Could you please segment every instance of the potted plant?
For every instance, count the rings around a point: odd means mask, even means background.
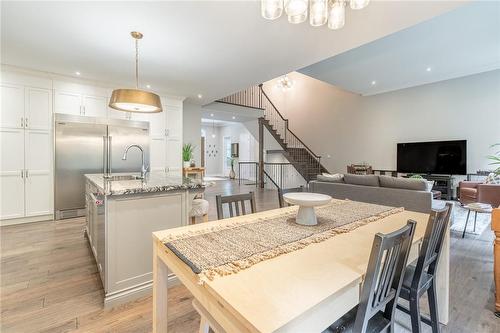
[[[500,175],[500,151],[498,151],[492,155],[488,156],[488,160],[489,158],[491,161],[490,165],[493,165],[497,167],[493,172],[494,174],[499,175]],[[492,148],[496,146],[500,146],[500,143],[498,143],[493,145],[490,147]]]
[[[182,152],[184,168],[189,168],[195,146],[190,143],[183,145]]]
[[[231,179],[235,179],[236,175],[235,174],[234,168],[235,158],[229,157],[228,158],[229,162],[230,160],[231,169],[229,174],[229,178]]]

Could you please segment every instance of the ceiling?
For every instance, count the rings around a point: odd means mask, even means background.
[[[151,90],[192,98],[194,103],[205,104],[254,84],[262,82],[333,56],[444,13],[461,5],[467,1],[374,1],[365,9],[358,11],[347,10],[346,27],[336,32],[323,27],[314,28],[306,24],[290,25],[284,17],[274,21],[263,20],[260,15],[260,1],[171,1],[145,2],[121,1],[98,2],[90,1],[53,1],[1,1],[1,63],[71,76],[78,70],[83,78],[130,86],[134,85],[134,47],[129,32],[135,30],[143,32],[145,37],[140,43],[140,86],[151,85]]]
[[[207,119],[210,121],[215,119],[224,122],[228,122],[232,123],[239,122],[257,121],[258,118],[263,116],[263,110],[245,107],[243,107],[224,103],[214,102],[202,107],[202,120]]]
[[[302,73],[350,91],[365,95],[370,95],[474,74],[500,68],[500,1],[482,1],[464,5],[452,11],[391,35],[335,56],[299,70]]]

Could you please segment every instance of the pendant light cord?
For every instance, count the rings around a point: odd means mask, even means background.
[[[139,87],[138,74],[138,65],[139,67],[138,60],[139,55],[138,48],[138,39],[135,39],[136,58],[135,63],[135,67],[136,85],[136,89],[140,88]]]

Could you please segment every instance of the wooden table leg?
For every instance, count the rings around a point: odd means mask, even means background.
[[[495,234],[494,247],[494,269],[495,291],[495,315],[500,318],[500,208],[496,208],[498,209],[493,209],[492,216],[491,227]]]
[[[153,252],[153,333],[167,333],[168,323],[167,311],[168,289],[168,276],[167,267],[163,261],[158,257],[159,245],[154,241]]]
[[[443,244],[438,265],[436,274],[437,300],[437,304],[439,316],[439,320],[442,324],[447,325],[449,320],[449,276],[450,266],[449,262],[450,256],[450,230],[448,229],[443,240]]]

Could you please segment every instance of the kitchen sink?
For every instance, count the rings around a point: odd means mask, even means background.
[[[106,179],[113,181],[131,180],[141,180],[141,177],[133,175],[116,175],[108,178]]]

